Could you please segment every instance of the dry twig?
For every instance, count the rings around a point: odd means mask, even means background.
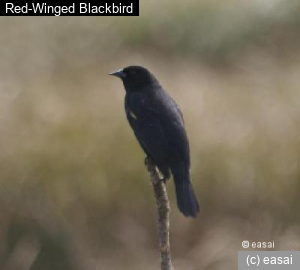
[[[159,243],[161,259],[161,270],[174,270],[172,265],[171,258],[169,236],[169,214],[170,208],[169,201],[166,188],[165,181],[159,177],[159,173],[156,167],[148,157],[146,163],[151,180],[155,195],[157,208],[158,212],[158,225]]]

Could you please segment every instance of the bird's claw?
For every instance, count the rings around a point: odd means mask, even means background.
[[[144,162],[147,167],[148,171],[149,172],[151,177],[151,181],[153,185],[157,185],[160,181],[162,181],[166,182],[166,179],[159,170],[157,166],[155,166],[155,165],[149,157],[146,157]]]
[[[157,166],[155,166],[155,170],[157,175],[160,180],[160,181],[164,181],[165,183],[166,180],[164,176],[161,172]]]

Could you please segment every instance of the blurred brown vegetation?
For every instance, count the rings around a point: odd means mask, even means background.
[[[0,18],[1,39],[0,88],[0,270],[15,270],[158,269],[158,260],[155,204],[148,176],[143,163],[144,157],[126,121],[123,109],[124,91],[120,82],[106,74],[129,64],[140,64],[152,70],[182,108],[191,143],[193,181],[202,206],[201,216],[196,220],[186,219],[177,212],[172,181],[168,185],[171,202],[171,242],[175,269],[196,270],[237,269],[237,251],[241,249],[241,240],[260,241],[275,240],[275,250],[300,250],[299,205],[300,179],[300,76],[300,20],[299,1],[192,1],[169,0],[140,3],[140,17],[48,18]]]

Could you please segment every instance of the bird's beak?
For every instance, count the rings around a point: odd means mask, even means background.
[[[115,76],[121,79],[124,79],[126,76],[124,72],[123,73],[123,69],[120,70],[115,72],[109,73],[109,75]]]

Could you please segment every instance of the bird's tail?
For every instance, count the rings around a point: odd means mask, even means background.
[[[185,216],[190,217],[196,217],[199,211],[199,204],[195,195],[190,178],[188,166],[173,166],[175,167],[171,168],[174,179],[177,200],[177,204],[179,209]]]

